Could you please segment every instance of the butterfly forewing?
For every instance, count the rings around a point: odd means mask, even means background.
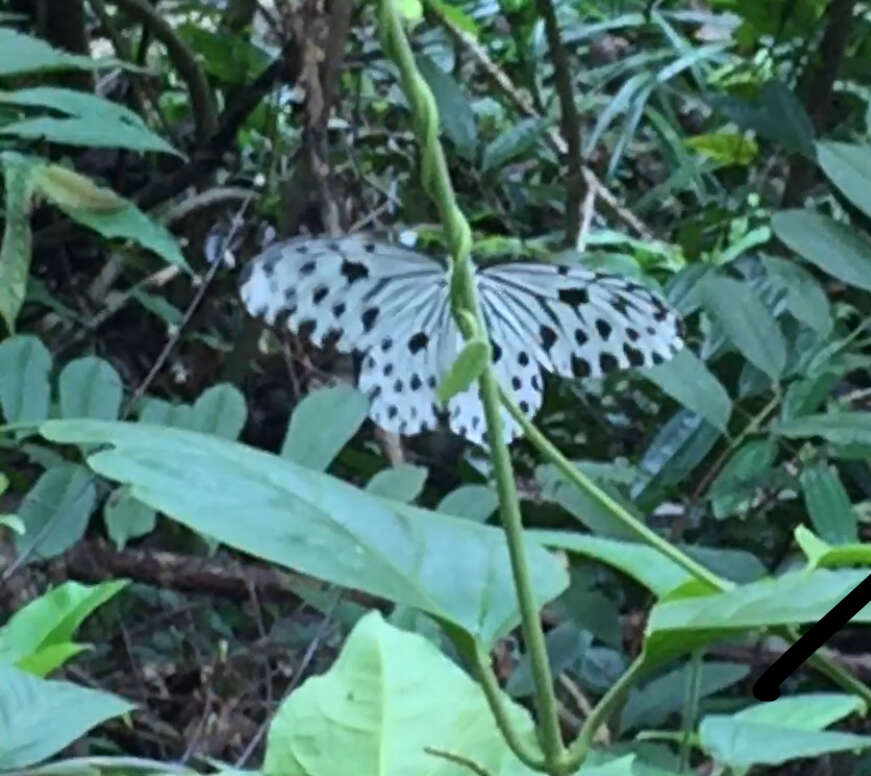
[[[435,428],[440,413],[434,390],[461,351],[462,339],[451,314],[447,272],[442,264],[415,251],[357,235],[334,240],[298,238],[270,247],[250,264],[241,278],[241,296],[249,312],[272,325],[284,321],[288,329],[322,346],[328,335],[340,351],[363,353],[358,385],[370,399],[370,418],[384,429],[408,435]],[[575,266],[521,262],[492,265],[475,273],[481,308],[491,339],[495,376],[529,418],[535,415],[542,403],[542,369],[564,376],[599,377],[612,370],[648,366],[672,357],[682,346],[679,318],[656,293],[628,279]],[[485,442],[486,423],[476,384],[450,399],[445,412],[452,431],[480,445]],[[520,433],[517,423],[500,407],[505,439],[509,441]]]

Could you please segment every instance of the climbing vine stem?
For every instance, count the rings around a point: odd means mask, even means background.
[[[480,394],[484,409],[491,457],[521,617],[523,634],[533,673],[539,738],[544,755],[544,768],[554,776],[567,773],[566,750],[561,737],[556,701],[544,637],[526,555],[521,514],[508,448],[503,435],[498,386],[490,358],[479,379]],[[400,19],[392,0],[380,0],[379,19],[382,46],[399,70],[403,88],[412,110],[416,134],[421,147],[422,184],[437,206],[452,254],[451,305],[458,324],[463,311],[472,312],[485,339],[487,328],[478,303],[470,258],[471,230],[456,202],[443,152],[438,137],[438,114],[432,93],[418,71]],[[521,759],[529,761],[528,753],[516,751],[517,736],[513,732],[505,738]],[[496,718],[504,734],[509,723],[505,715],[496,713]],[[491,691],[486,695],[495,713]]]

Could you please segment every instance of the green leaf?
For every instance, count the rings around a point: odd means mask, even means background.
[[[747,441],[732,454],[728,461],[712,483],[708,493],[713,502],[714,516],[721,519],[730,515],[747,512],[758,488],[762,487],[770,477],[770,471],[778,449],[771,439]]]
[[[832,570],[819,568],[812,571],[804,569],[786,573],[774,579],[768,578],[719,593],[661,601],[652,608],[648,619],[645,647],[647,654],[659,658],[688,651],[693,647],[744,631],[779,626],[816,622],[868,575],[870,568]],[[857,624],[871,622],[871,605],[861,610],[852,621]]]
[[[239,390],[229,383],[215,385],[204,391],[193,405],[191,423],[187,428],[217,435],[231,440],[236,439],[244,427],[247,416],[246,400]]]
[[[403,18],[410,22],[415,22],[420,21],[423,17],[423,7],[420,0],[399,0],[396,4],[397,10]]]
[[[699,743],[718,763],[739,771],[758,765],[780,765],[793,759],[813,757],[839,751],[860,751],[871,745],[871,736],[861,736],[847,733],[822,731],[823,727],[851,713],[865,713],[865,704],[856,696],[818,693],[779,699],[772,702],[753,706],[733,715],[706,715],[699,726]]]
[[[0,50],[4,54],[0,61],[0,77],[43,70],[84,69],[96,69],[112,63],[94,61],[89,57],[70,54],[52,47],[38,38],[18,33],[6,27],[0,27]]]
[[[32,246],[32,236],[29,217],[32,192],[32,162],[17,154],[6,152],[1,155],[4,174],[5,222],[2,246],[0,246],[0,314],[11,334],[15,329],[15,322],[25,299]]]
[[[60,554],[70,547],[84,535],[89,517],[95,507],[96,495],[94,477],[83,467],[71,464],[64,464],[49,469],[43,473],[25,497],[17,513],[26,524],[27,534],[15,538],[15,545],[19,554],[27,554],[33,558],[50,558]]]
[[[805,504],[813,526],[823,540],[834,545],[858,542],[858,521],[846,491],[836,470],[826,462],[816,461],[805,465],[799,477]]]
[[[527,118],[521,120],[515,125],[504,130],[491,142],[485,147],[482,158],[481,171],[486,172],[500,167],[510,160],[528,152],[535,144],[546,126],[546,122],[540,118]]]
[[[19,609],[0,630],[0,662],[17,662],[47,647],[67,644],[83,621],[95,610],[113,597],[128,584],[125,580],[114,580],[91,586],[72,581],[67,581]]]
[[[866,144],[851,144],[833,141],[821,141],[816,144],[818,163],[832,183],[858,208],[871,218],[871,148]]]
[[[526,535],[548,547],[554,547],[599,561],[619,570],[661,598],[692,579],[691,575],[679,565],[649,546],[635,542],[623,541],[575,532],[548,530],[528,530]]]
[[[53,420],[43,424],[40,433],[49,440],[65,444],[91,444],[105,446],[86,460],[95,472],[111,480],[131,485],[131,496],[215,541],[336,585],[352,588],[417,608],[469,632],[485,649],[520,621],[503,530],[374,497],[342,481],[244,445],[201,433],[134,423]],[[540,605],[558,595],[567,586],[567,574],[559,561],[531,540],[526,540],[535,599]]]
[[[786,344],[777,322],[750,286],[722,275],[710,274],[703,281],[701,291],[703,305],[733,343],[747,360],[774,380],[780,376],[786,364]]]
[[[410,503],[416,499],[424,487],[428,473],[426,468],[406,464],[379,471],[367,484],[366,491],[371,494],[406,503]]]
[[[485,523],[498,507],[499,503],[496,493],[488,486],[470,484],[461,486],[447,494],[439,504],[437,510],[442,513],[470,519],[480,523]]]
[[[797,380],[790,383],[784,396],[781,408],[781,420],[786,422],[808,414],[819,408],[827,398],[839,378],[839,374],[832,372],[824,372],[818,375]]]
[[[671,361],[641,370],[644,375],[689,410],[694,412],[722,431],[725,431],[731,412],[732,404],[727,391],[707,367],[688,347],[684,347]]]
[[[69,207],[57,202],[58,207],[72,219],[108,238],[130,239],[155,253],[171,264],[191,272],[191,270],[181,251],[177,242],[170,232],[141,211],[134,203],[125,200],[126,206],[122,209],[109,213]]]
[[[696,135],[685,139],[685,144],[694,150],[723,165],[737,165],[746,166],[755,158],[758,152],[758,146],[754,140],[740,133],[728,132],[705,134]]]
[[[821,437],[836,445],[847,445],[856,444],[871,445],[871,412],[834,412],[806,416],[778,424],[773,431],[788,438],[800,438]]]
[[[789,248],[830,275],[850,285],[871,291],[871,244],[860,236],[857,230],[814,211],[798,209],[778,212],[772,218],[772,228],[777,237]]]
[[[720,436],[720,432],[700,416],[687,410],[680,410],[658,431],[644,453],[639,466],[643,476],[633,488],[631,494],[633,499],[638,499],[642,491],[657,485],[668,486],[678,484],[684,480],[709,452]]]
[[[283,458],[311,469],[323,471],[328,467],[341,450],[356,433],[368,414],[368,402],[365,396],[354,388],[346,385],[320,389],[307,395],[294,410],[284,441],[281,452]]]
[[[693,671],[691,665],[686,664],[646,683],[641,688],[633,687],[620,714],[620,733],[641,727],[653,728],[662,726],[671,714],[675,714],[683,709],[687,695],[688,684],[691,680]],[[714,694],[734,684],[748,675],[749,669],[745,664],[716,661],[707,661],[702,663],[698,697],[703,698]]]
[[[309,678],[281,705],[270,727],[263,767],[263,776],[343,776],[350,761],[360,773],[376,775],[468,772],[427,752],[429,748],[465,757],[493,774],[532,774],[513,756],[497,727],[481,687],[428,640],[385,624],[379,612],[371,612],[359,621],[345,643],[337,661],[325,674]],[[530,713],[504,697],[502,701],[512,728],[529,745],[536,739]],[[317,742],[329,742],[329,746],[312,745]]]
[[[22,769],[36,764],[59,752],[92,728],[106,720],[129,712],[135,708],[133,704],[111,694],[81,687],[70,682],[41,679],[22,672],[9,665],[0,663],[0,770]]]
[[[194,415],[193,409],[190,405],[184,404],[175,405],[160,399],[149,398],[143,404],[139,416],[140,422],[156,425],[192,429],[196,426],[197,421]]]
[[[769,81],[762,86],[755,100],[747,101],[728,96],[717,96],[711,99],[713,107],[722,112],[744,130],[754,130],[761,136],[779,143],[786,148],[812,158],[814,154],[814,127],[800,100],[780,81]]]
[[[482,340],[473,339],[466,342],[455,360],[436,388],[436,396],[440,402],[445,403],[454,396],[468,389],[478,378],[487,366],[490,356],[490,349],[487,343]]]
[[[128,487],[124,486],[116,489],[111,493],[104,506],[104,519],[108,535],[119,550],[123,549],[130,539],[135,539],[148,534],[153,530],[156,524],[156,514],[154,510],[131,496]]]
[[[823,337],[827,337],[833,326],[831,308],[824,290],[813,275],[795,262],[772,256],[762,256],[761,260],[770,278],[786,290],[786,304],[791,314],[798,320],[812,328]]]
[[[0,134],[9,134],[29,138],[34,137],[62,144],[93,147],[116,147],[139,151],[157,151],[185,157],[162,138],[151,131],[136,113],[123,106],[92,94],[69,89],[45,86],[8,92],[0,91],[0,104],[5,104],[48,109],[66,114],[63,118],[44,116],[25,119],[0,126]]]
[[[35,337],[28,335],[19,335],[0,342],[0,412],[7,423],[22,423],[45,420],[48,416],[50,395],[50,385],[48,376],[52,366],[52,358],[45,346]]]
[[[431,90],[437,106],[441,128],[460,153],[468,160],[473,157],[477,149],[478,139],[474,113],[467,98],[453,77],[442,69],[426,55],[421,55],[416,58],[418,69]]]
[[[114,367],[105,360],[92,356],[71,361],[62,370],[58,381],[61,416],[67,418],[86,417],[112,420],[118,417],[122,400],[123,386],[120,378]]]

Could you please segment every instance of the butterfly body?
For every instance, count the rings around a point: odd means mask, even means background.
[[[244,268],[239,290],[247,311],[271,325],[281,325],[321,347],[331,342],[339,351],[363,354],[358,386],[370,399],[370,418],[384,429],[409,435],[435,428],[442,413],[435,400],[435,387],[458,355],[464,341],[451,313],[448,267],[436,260],[411,249],[357,235],[333,239],[296,238],[271,246]],[[474,274],[481,310],[490,335],[495,376],[529,418],[540,409],[543,388],[541,369],[566,377],[599,377],[613,370],[647,366],[669,360],[682,346],[679,318],[656,293],[626,278],[595,272],[581,266],[523,262],[509,262],[476,268]],[[484,442],[485,422],[476,385],[450,399],[445,414],[452,431],[480,445]],[[520,432],[516,423],[502,407],[503,431],[508,442]]]

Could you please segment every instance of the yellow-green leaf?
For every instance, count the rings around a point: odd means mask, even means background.
[[[63,207],[88,210],[100,213],[118,212],[126,207],[127,202],[110,189],[96,185],[91,179],[74,171],[56,164],[46,164],[35,167],[33,171],[33,182],[36,190],[57,205]]]
[[[15,321],[24,301],[31,257],[32,239],[29,217],[32,188],[32,162],[25,157],[12,152],[2,154],[4,173],[5,214],[5,226],[0,254],[0,315],[6,323],[10,333],[14,332]]]
[[[712,133],[696,135],[685,140],[686,145],[717,162],[727,165],[747,165],[757,156],[758,147],[754,140],[740,133],[725,133]]]

